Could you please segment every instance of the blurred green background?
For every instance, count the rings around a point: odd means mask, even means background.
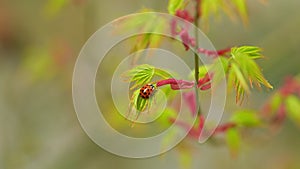
[[[40,1],[0,0],[0,169],[74,169],[147,168],[185,168],[186,158],[183,163],[179,161],[182,148],[174,149],[161,156],[145,159],[129,159],[116,156],[105,151],[92,142],[81,128],[73,108],[71,89],[72,71],[79,52],[87,39],[98,29],[105,24],[121,16],[135,12],[144,7],[150,8],[162,12],[166,12],[167,1],[154,0],[150,1],[142,0],[50,0]],[[266,4],[249,0],[249,26],[245,27],[240,21],[232,22],[225,16],[211,22],[207,35],[218,49],[236,45],[256,45],[263,48],[266,59],[259,61],[265,75],[276,89],[282,84],[285,76],[300,73],[298,65],[300,60],[300,18],[300,0],[269,0]],[[231,157],[225,145],[217,146],[210,144],[201,145],[195,144],[192,151],[191,168],[269,169],[300,169],[300,129],[287,120],[280,132],[268,139],[261,141],[253,138],[250,144],[244,145],[243,150],[236,159]],[[272,92],[255,92],[245,106],[259,108]]]

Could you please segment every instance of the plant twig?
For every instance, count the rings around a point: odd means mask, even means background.
[[[199,60],[197,52],[195,52],[194,55],[195,79],[196,84],[194,88],[195,90],[196,101],[197,115],[199,116],[201,115],[200,104],[199,104],[200,102],[198,90],[197,85],[198,87],[199,73]],[[201,2],[201,0],[197,0],[196,2],[195,9],[194,26],[195,24],[195,44],[197,49],[199,46],[198,30],[199,22],[199,17],[200,17],[199,13],[199,9]]]

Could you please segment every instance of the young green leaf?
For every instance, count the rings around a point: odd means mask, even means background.
[[[138,59],[141,53],[136,51],[143,50],[149,48],[156,48],[161,44],[162,40],[162,35],[158,34],[161,33],[166,28],[167,24],[166,20],[165,20],[158,16],[151,14],[153,15],[149,15],[145,14],[147,15],[136,15],[138,16],[131,18],[133,19],[123,19],[117,20],[119,21],[114,24],[116,31],[113,33],[121,34],[124,32],[129,31],[133,31],[136,33],[141,32],[135,36],[134,36],[129,40],[133,40],[134,44],[130,50],[130,54],[135,52],[134,58],[132,62],[135,64]],[[143,9],[138,12],[142,13],[153,12],[152,10],[143,8],[145,9]],[[149,32],[147,33],[144,32]]]
[[[137,16],[130,19],[119,19],[114,25],[116,29],[116,32],[114,33],[121,33],[125,30],[126,31],[131,30],[142,29],[146,29],[146,30],[154,28],[154,25],[150,22],[149,24],[149,20],[154,20],[155,15],[135,15]],[[154,12],[153,10],[145,8],[142,9],[137,12],[140,13]]]
[[[233,63],[231,65],[231,69],[233,72],[235,76],[236,82],[237,83],[241,85],[245,91],[249,92],[249,87],[245,78],[243,74],[237,64]]]
[[[234,0],[230,1],[218,0],[202,0],[201,2],[200,9],[204,23],[207,25],[208,23],[208,21],[211,17],[212,16],[218,17],[222,11],[223,12],[227,15],[227,16],[233,20],[236,18],[236,15],[240,16],[244,23],[247,23],[248,19],[248,14],[245,0]]]
[[[240,47],[236,47],[232,48],[231,52],[234,53],[242,53],[247,54],[250,58],[255,59],[263,58],[262,54],[261,56],[262,49],[258,47],[254,46],[242,46]]]
[[[149,99],[145,99],[140,96],[139,91],[140,93],[139,89],[137,90],[135,90],[132,95],[131,98],[129,110],[129,115],[132,111],[134,107],[137,112],[137,117],[135,118],[138,118],[139,114],[146,109],[149,103]]]
[[[144,111],[147,106],[148,102],[149,101],[143,98],[138,94],[136,97],[135,102],[135,106],[136,110],[138,110],[140,112]]]
[[[236,128],[231,128],[226,131],[226,141],[229,148],[230,152],[233,157],[236,157],[239,151],[240,147],[240,136]]]
[[[177,10],[182,9],[184,4],[184,0],[169,0],[168,7],[168,12],[173,15],[175,14]]]
[[[261,52],[262,51],[258,49],[260,48],[249,46],[245,46],[241,47],[236,47],[232,48],[231,53],[232,57],[234,62],[238,64],[244,76],[248,79],[251,86],[252,86],[252,82],[253,83],[260,87],[260,84],[262,84],[268,88],[273,88],[269,83],[264,77],[261,71],[261,70],[254,60],[255,59],[260,58],[263,56],[258,52]]]
[[[230,69],[229,70],[228,79],[229,83],[228,87],[235,87],[236,91],[237,98],[236,101],[239,102],[243,97],[244,93],[250,93],[249,84],[252,88],[254,83],[259,89],[261,85],[261,84],[267,87],[272,89],[273,88],[271,84],[265,79],[261,71],[261,70],[257,64],[254,60],[263,57],[260,52],[261,52],[261,49],[257,47],[251,46],[244,46],[240,47],[233,47],[231,50],[231,56],[229,64]]]
[[[248,21],[248,15],[247,11],[246,2],[245,0],[232,0],[232,2],[236,8],[237,11],[244,22],[246,25]]]
[[[144,85],[148,83],[152,80],[154,76],[158,76],[164,79],[167,79],[172,77],[171,73],[166,70],[159,68],[146,64],[141,64],[143,65],[139,65],[124,73],[123,75],[129,82],[133,82],[136,84],[131,88],[133,88]]]
[[[155,68],[155,70],[154,74],[164,79],[167,79],[172,77],[171,73],[167,71],[160,68]]]
[[[275,113],[279,108],[283,101],[282,96],[278,93],[277,93],[271,98],[270,103],[270,111],[271,113]]]
[[[299,126],[300,126],[300,99],[298,97],[291,95],[292,96],[288,96],[285,101],[287,112],[288,117]]]
[[[151,82],[154,76],[157,76],[164,79],[168,79],[168,78],[172,77],[170,73],[169,72],[165,70],[160,68],[156,68],[153,66],[147,64],[143,64],[135,67],[124,73],[123,75],[129,82],[133,82],[134,83],[131,88],[131,90],[135,89],[131,97],[130,110],[129,112],[131,112],[132,108],[136,109],[138,114],[146,109],[147,106],[151,106],[150,103],[150,99],[145,99],[141,97],[139,93],[140,91],[140,87]],[[155,86],[156,84],[151,83]]]
[[[249,110],[241,110],[237,112],[231,117],[230,121],[234,123],[238,126],[242,126],[249,127],[257,126],[261,124],[261,121],[256,112]]]
[[[134,82],[135,84],[131,87],[133,88],[137,88],[135,87],[141,86],[150,82],[152,79],[155,73],[155,67],[151,66],[147,64],[141,64],[143,65],[139,65],[130,70],[126,72],[125,73],[124,75],[126,79],[129,79],[129,82]]]

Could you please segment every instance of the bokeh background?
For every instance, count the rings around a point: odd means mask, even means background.
[[[249,144],[244,145],[242,150],[236,158],[231,157],[226,146],[210,144],[200,145],[193,143],[193,150],[189,149],[192,156],[185,160],[181,155],[185,146],[184,144],[160,156],[146,159],[129,159],[116,156],[105,151],[92,142],[81,128],[73,108],[72,99],[72,73],[76,58],[86,40],[98,29],[105,24],[124,15],[136,12],[143,7],[166,13],[167,1],[154,0],[150,1],[142,0],[47,0],[43,1],[29,0],[25,1],[15,0],[0,0],[0,169],[61,169],[144,168],[184,168],[186,163],[191,163],[191,168],[269,169],[295,169],[300,168],[300,129],[287,120],[283,127],[270,138],[257,141],[253,137]],[[265,75],[274,86],[276,90],[283,82],[284,77],[288,75],[295,75],[299,73],[300,53],[299,47],[300,41],[300,1],[296,0],[283,1],[279,0],[270,0],[265,3],[249,0],[249,25],[245,27],[239,20],[233,22],[226,17],[211,21],[210,28],[207,34],[217,49],[235,45],[256,45],[263,48],[266,59],[259,61]],[[259,108],[272,92],[254,92],[245,107]]]

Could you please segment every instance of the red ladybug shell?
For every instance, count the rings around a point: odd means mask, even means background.
[[[140,96],[145,99],[149,99],[149,98],[153,92],[155,88],[156,87],[152,84],[147,84],[143,86],[140,90]]]

